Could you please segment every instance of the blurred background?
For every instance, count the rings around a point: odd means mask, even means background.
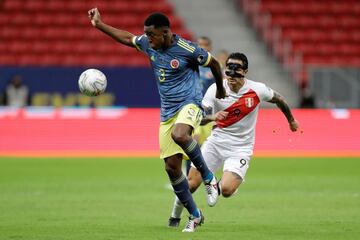
[[[279,111],[269,104],[264,105],[265,109],[260,114],[257,134],[256,153],[261,154],[327,154],[360,155],[360,146],[357,140],[359,134],[360,78],[360,2],[356,0],[337,1],[333,0],[221,0],[153,0],[149,1],[137,0],[71,0],[0,0],[0,106],[0,155],[52,154],[57,155],[91,154],[108,155],[158,155],[157,131],[159,122],[159,98],[154,77],[146,56],[133,49],[121,45],[91,26],[86,12],[91,8],[97,6],[105,23],[135,34],[142,34],[144,20],[148,14],[157,11],[169,15],[173,32],[194,41],[200,36],[208,36],[213,42],[213,54],[221,61],[227,53],[238,51],[245,53],[249,60],[249,74],[248,78],[265,83],[282,94],[294,111],[303,129],[298,135],[290,135],[286,122]],[[108,80],[107,92],[95,98],[86,97],[79,92],[77,82],[79,76],[86,68],[97,68],[104,72]]]

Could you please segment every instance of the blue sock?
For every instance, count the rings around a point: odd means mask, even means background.
[[[209,170],[203,158],[199,144],[193,139],[192,140],[188,142],[184,149],[185,152],[191,161],[195,166],[199,172],[200,172],[203,179],[203,181],[208,182],[212,180],[213,176],[212,172]]]
[[[176,195],[180,201],[192,216],[196,217],[200,217],[200,213],[194,201],[191,193],[189,190],[189,186],[186,177],[182,174],[179,178],[172,180],[171,181],[174,191]]]
[[[191,166],[191,161],[188,160],[184,162],[186,162],[186,176],[190,175],[189,174],[189,173]]]

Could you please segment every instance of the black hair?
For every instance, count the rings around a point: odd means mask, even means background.
[[[237,52],[233,52],[235,53],[231,53],[228,57],[226,61],[226,63],[230,60],[228,59],[232,59],[241,60],[243,63],[243,69],[246,70],[248,69],[248,60],[245,54]]]
[[[144,22],[144,26],[150,26],[154,25],[155,28],[166,27],[170,27],[170,22],[167,16],[162,13],[156,12],[158,13],[153,13],[147,17],[145,21]]]

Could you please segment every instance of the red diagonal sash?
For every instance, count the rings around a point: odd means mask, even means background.
[[[229,113],[226,119],[215,122],[217,123],[217,127],[222,128],[227,127],[239,121],[247,115],[256,108],[256,107],[260,102],[259,98],[256,93],[256,92],[251,89],[247,92],[248,93],[243,94],[237,101],[223,111],[229,112]]]

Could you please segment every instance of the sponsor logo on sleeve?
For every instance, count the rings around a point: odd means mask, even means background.
[[[200,64],[204,62],[203,61],[205,57],[203,55],[199,55],[201,56],[198,56],[197,60]]]

